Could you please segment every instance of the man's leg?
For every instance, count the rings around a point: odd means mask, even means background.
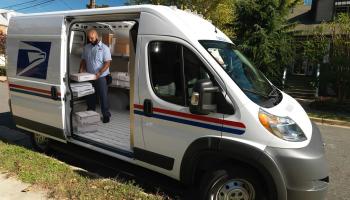
[[[107,85],[106,78],[105,77],[101,77],[97,80],[96,81],[96,88],[98,89],[98,93],[101,106],[101,110],[103,117],[103,121],[104,123],[108,123],[111,116],[110,112],[109,111],[108,91],[108,87]]]
[[[86,98],[87,100],[87,110],[91,110],[95,111],[96,109],[96,93],[98,92],[97,89],[95,81],[93,82],[92,83],[95,90],[95,93],[87,96]]]

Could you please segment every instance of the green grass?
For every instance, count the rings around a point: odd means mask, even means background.
[[[139,187],[132,182],[126,182],[115,179],[104,179],[97,177],[92,177],[88,175],[83,171],[79,172],[68,165],[48,156],[14,145],[4,143],[0,140],[0,171],[5,171],[13,175],[17,176],[19,180],[38,186],[49,191],[48,197],[56,199],[116,199],[120,200],[155,199],[163,199],[166,197],[156,194],[147,194]]]
[[[350,115],[335,113],[330,112],[314,111],[309,111],[307,112],[310,118],[311,117],[322,118],[327,119],[338,120],[350,122]]]
[[[350,102],[339,103],[336,99],[328,99],[330,100],[318,101],[312,102],[307,110],[309,116],[312,117],[322,118],[329,119],[346,121],[350,121]]]

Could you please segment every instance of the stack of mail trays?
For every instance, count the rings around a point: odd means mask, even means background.
[[[77,73],[75,74],[71,74],[71,79],[77,82],[78,83],[71,83],[70,85],[73,93],[73,97],[75,98],[79,98],[85,96],[95,93],[95,91],[91,83],[86,81],[96,80],[96,76],[94,74],[86,73]],[[85,81],[87,82],[84,82]]]
[[[71,74],[71,79],[78,82],[89,81],[94,80],[96,79],[96,75],[89,73],[74,73],[76,74]]]
[[[78,98],[92,94],[96,93],[91,83],[87,82],[83,82],[81,83],[71,83],[71,88],[73,93],[73,97],[76,98]]]
[[[77,133],[80,134],[89,133],[93,133],[98,131],[98,125],[100,121],[100,116],[97,112],[93,111],[84,111],[80,112],[76,112],[74,116],[75,124],[76,124],[75,128]]]
[[[130,81],[129,74],[126,72],[112,72],[112,85],[123,88],[130,88]]]

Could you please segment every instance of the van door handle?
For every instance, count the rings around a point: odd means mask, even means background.
[[[52,86],[51,89],[51,98],[54,100],[58,100],[58,95],[57,88],[54,86]]]
[[[149,99],[145,99],[144,102],[143,107],[144,115],[148,117],[151,117],[153,114],[153,104],[151,100]]]

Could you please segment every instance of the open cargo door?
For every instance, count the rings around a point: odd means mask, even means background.
[[[64,79],[66,72],[66,41],[65,20],[64,16],[59,15],[49,16],[33,16],[20,16],[11,18],[9,25],[7,43],[8,67],[8,76],[12,113],[17,127],[57,140],[66,142],[65,97],[65,93],[66,89]]]

